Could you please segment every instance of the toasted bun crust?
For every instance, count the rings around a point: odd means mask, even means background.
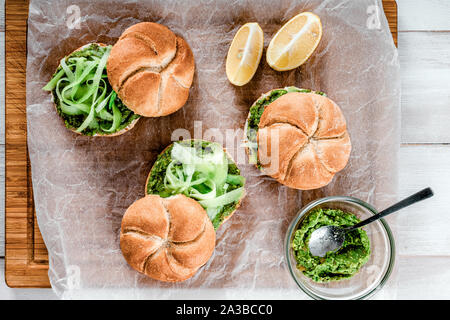
[[[245,191],[244,189],[244,194],[236,205],[234,209],[229,215],[225,217],[221,224],[222,225],[223,224],[230,219],[232,215],[236,212],[236,210],[240,207],[241,203],[245,196]],[[150,178],[151,173],[155,164],[156,163],[154,163],[148,174],[146,181],[144,193],[147,194],[148,183]],[[160,155],[164,153],[172,144],[169,144],[160,154]],[[224,149],[224,150],[230,159],[232,159],[231,155],[227,152],[225,148]],[[198,139],[196,140],[201,141],[203,140],[198,140]]]
[[[133,203],[127,210],[122,220],[120,238],[120,247],[127,262],[136,270],[154,279],[169,282],[183,281],[191,277],[210,259],[215,247],[215,233],[214,228],[205,211],[198,202],[183,195],[178,195],[168,198],[162,198],[156,195],[148,195]]]
[[[129,125],[121,130],[114,133],[109,134],[107,133],[98,133],[92,136],[97,137],[113,137],[121,135],[125,133],[133,128],[140,118],[138,118],[129,123]],[[72,53],[83,50],[84,49],[92,44],[93,43],[89,43],[73,51]],[[81,132],[77,132],[75,128],[67,128],[70,130],[75,133],[81,135],[85,135]],[[56,101],[54,101],[54,98],[52,94],[52,100],[56,111],[58,112]],[[103,47],[107,45],[102,43],[97,43],[98,45]],[[62,121],[64,122],[64,120],[61,116]]]
[[[351,150],[351,142],[346,127],[346,121],[338,105],[328,98],[316,94],[296,92],[290,92],[277,99],[266,107],[261,117],[257,136],[258,142],[258,158],[264,172],[274,178],[279,182],[289,187],[304,190],[316,189],[327,185],[338,171],[342,170],[347,164]]]
[[[127,28],[112,49],[107,64],[107,71],[109,81],[121,100],[132,110],[137,114],[148,117],[156,117],[168,115],[180,109],[187,101],[189,94],[189,89],[192,84],[195,66],[192,51],[185,40],[177,36],[165,26],[156,23],[142,22]]]

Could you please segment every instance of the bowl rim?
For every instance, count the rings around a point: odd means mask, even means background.
[[[355,203],[365,208],[375,216],[378,212],[373,206],[362,200],[354,197],[346,196],[328,196],[311,201],[300,209],[297,214],[291,222],[287,230],[285,240],[285,260],[290,274],[299,288],[310,297],[316,300],[329,300],[321,296],[315,294],[301,284],[295,275],[290,262],[290,253],[291,251],[290,240],[296,226],[301,218],[312,209],[322,203],[333,201],[350,202]],[[360,300],[369,298],[382,288],[389,278],[393,270],[395,262],[395,244],[393,234],[388,224],[384,218],[379,219],[385,231],[389,240],[390,252],[389,263],[384,275],[378,284],[370,291],[362,295],[352,298],[352,300]]]

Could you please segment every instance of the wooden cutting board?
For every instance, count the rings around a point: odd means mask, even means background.
[[[8,287],[50,287],[48,276],[48,258],[47,251],[38,227],[34,209],[30,162],[28,157],[27,142],[26,103],[27,22],[28,12],[28,0],[6,0],[5,9],[5,40],[6,66],[5,70],[6,94],[5,117],[6,160],[5,173],[6,177],[5,204],[6,221],[5,225],[6,237],[6,252],[5,277]],[[395,0],[383,0],[383,5],[396,46],[397,44],[397,5]]]

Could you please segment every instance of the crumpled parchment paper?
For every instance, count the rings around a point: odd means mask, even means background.
[[[63,298],[247,298],[302,298],[306,296],[297,289],[287,270],[284,260],[284,240],[287,227],[298,210],[309,201],[328,195],[349,195],[367,201],[380,209],[395,201],[397,189],[397,157],[400,133],[400,90],[398,57],[380,1],[370,0],[347,1],[339,0],[283,1],[261,0],[255,1],[211,0],[189,1],[77,1],[32,0],[30,4],[28,34],[27,95],[28,145],[31,162],[36,212],[40,229],[49,252],[49,275],[53,290]],[[190,280],[176,284],[168,284],[148,279],[130,268],[122,256],[119,246],[119,235],[121,219],[127,207],[144,194],[145,181],[149,170],[158,153],[169,144],[176,129],[186,129],[192,136],[222,142],[235,159],[247,180],[247,196],[234,216],[217,231],[217,248],[209,262]],[[116,138],[91,138],[77,135],[66,129],[55,111],[49,94],[41,89],[51,77],[61,58],[90,41],[113,44],[126,28],[141,21],[154,21],[165,25],[188,41],[195,55],[196,71],[188,102],[181,110],[167,117],[140,120],[132,131]],[[272,89],[291,85],[323,91],[340,105],[346,117],[353,147],[349,164],[327,187],[315,191],[301,192],[282,186],[247,163],[241,143],[242,131],[250,106],[261,94]],[[243,23],[257,21],[264,31],[266,48],[272,36],[290,18],[303,11],[311,11],[321,16],[324,32],[320,45],[312,57],[298,69],[282,73],[272,70],[265,61],[265,50],[259,69],[251,82],[243,87],[233,87],[225,76],[225,61],[228,48],[235,33]],[[395,295],[395,287],[385,291]],[[396,281],[390,277],[391,288]]]

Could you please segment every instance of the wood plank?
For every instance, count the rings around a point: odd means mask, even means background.
[[[397,280],[399,284],[397,294],[397,299],[440,299],[450,299],[450,271],[450,257],[433,257],[425,256],[419,257],[415,256],[400,256],[398,260],[398,267]]]
[[[5,254],[5,188],[4,190],[5,182],[5,145],[5,91],[3,87],[0,91],[0,226],[0,257],[3,257]],[[0,0],[0,82],[4,87],[5,80],[5,66],[4,62],[5,56],[5,44],[4,21],[4,0]]]
[[[40,288],[36,289],[12,289],[7,286],[5,281],[4,274],[0,272],[0,298],[3,300],[29,300],[27,299],[34,300],[56,300],[57,298],[56,294],[50,289],[44,289]],[[2,258],[0,258],[0,270],[3,270],[5,266],[5,260]]]
[[[439,33],[431,32],[399,33],[399,55],[401,67],[402,91],[402,143],[450,143],[450,131],[448,127],[450,119],[450,32]]]
[[[6,281],[10,287],[36,287],[49,286],[47,275],[48,266],[41,236],[38,230],[33,210],[33,203],[29,164],[27,157],[26,138],[25,68],[26,64],[26,24],[28,1],[18,1],[6,0],[6,116],[6,251]],[[395,41],[396,39],[396,25],[397,21],[395,0],[385,0],[383,2]]]
[[[26,119],[26,101],[25,97],[26,89],[26,40],[28,8],[28,1],[8,1],[6,3],[6,14],[5,47],[6,51],[5,72],[6,87],[5,108],[6,148],[5,152],[6,164],[5,174],[6,186],[6,201],[5,205],[6,213],[5,229],[6,233],[6,250],[5,281],[9,287],[50,287],[48,279],[48,259],[42,259],[42,253],[36,260],[35,240],[38,235],[37,226],[35,222],[30,170],[27,150]]]
[[[0,91],[0,144],[5,144],[5,92],[3,88]],[[4,63],[5,55],[5,46],[4,42],[5,40],[5,36],[4,32],[0,32],[0,82],[3,86],[5,82],[5,67]]]
[[[428,0],[424,1],[418,0],[419,1],[405,0],[397,0],[399,15],[399,22],[398,27],[400,32],[405,31],[450,31],[450,1],[446,0]]]
[[[395,0],[382,0],[383,8],[384,11],[392,34],[395,45],[398,46],[398,11],[397,4]]]
[[[450,244],[448,198],[448,190],[450,190],[450,168],[449,164],[450,154],[450,145],[441,145],[429,146],[411,145],[401,147],[399,175],[400,196],[407,196],[429,185],[435,193],[433,197],[415,205],[398,214],[396,222],[397,232],[396,241],[398,253],[402,255],[441,255],[450,256]]]
[[[5,92],[3,87],[0,91],[0,226],[0,257],[4,257],[5,253],[5,188],[4,190],[5,182],[5,145],[4,147],[5,139]],[[4,62],[5,56],[5,45],[4,22],[4,0],[0,0],[0,82],[4,87],[5,79],[5,66]]]
[[[4,168],[5,170],[5,146],[0,144],[0,201],[0,253],[0,257],[4,257],[5,253],[5,227],[4,229],[5,223],[5,195],[4,191],[5,179]]]

